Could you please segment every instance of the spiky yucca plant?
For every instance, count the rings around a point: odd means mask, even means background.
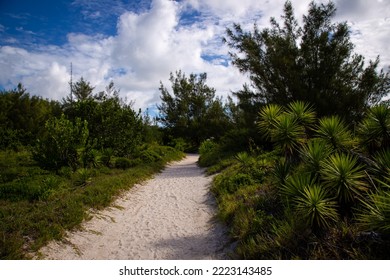
[[[303,146],[300,152],[302,161],[303,161],[306,170],[316,175],[320,170],[321,166],[325,159],[327,159],[332,152],[332,149],[324,140],[316,138],[318,139],[312,139],[308,141],[307,145]]]
[[[337,116],[332,116],[328,117],[320,118],[319,124],[316,130],[317,136],[325,141],[335,149],[340,150],[344,150],[351,147],[354,143],[352,133],[348,129],[344,122]]]
[[[281,194],[286,196],[287,206],[297,213],[299,218],[303,219],[305,223],[314,229],[319,228],[328,228],[332,221],[336,221],[338,216],[337,213],[337,204],[331,197],[324,187],[318,184],[315,178],[310,176],[310,174],[299,173],[292,176],[287,179],[285,184],[281,187]]]
[[[370,150],[377,150],[383,148],[390,148],[390,108],[386,105],[380,105],[371,108],[366,116],[363,120],[358,129],[359,134],[362,142]]]
[[[302,101],[295,101],[288,104],[287,109],[287,114],[291,115],[299,124],[304,126],[306,130],[307,129],[311,128],[314,123],[315,123],[316,119],[316,114],[314,110],[309,104]]]
[[[85,168],[81,168],[76,171],[75,176],[74,183],[76,187],[83,187],[91,183],[92,181],[91,171],[90,170]]]
[[[297,173],[288,177],[286,180],[285,184],[281,187],[280,192],[291,200],[300,195],[307,186],[311,186],[316,184],[316,181],[314,177],[310,176],[310,174],[306,173]]]
[[[363,167],[358,163],[357,158],[349,154],[336,153],[332,155],[323,163],[320,171],[321,177],[324,182],[325,186],[329,187],[342,205],[347,204],[355,200],[355,198],[360,196],[363,192],[367,190],[364,180],[366,175],[364,172]]]
[[[303,216],[302,217],[309,226],[313,228],[328,228],[331,224],[333,222],[337,221],[338,217],[337,210],[337,203],[330,198],[325,190],[322,186],[318,185],[312,185],[310,186],[306,186],[300,194],[294,200],[294,207],[299,215]]]
[[[390,185],[387,183],[381,182],[381,188],[376,192],[371,194],[366,198],[361,200],[363,207],[357,214],[357,219],[360,224],[365,230],[376,231],[380,233],[386,234],[390,234]]]
[[[291,170],[292,170],[292,164],[284,158],[280,158],[282,159],[276,161],[272,174],[277,184],[277,186],[281,187],[285,184],[287,179],[289,178]]]
[[[305,143],[306,139],[306,135],[303,127],[291,116],[287,114],[282,114],[278,118],[274,128],[271,132],[271,140],[275,143],[277,147],[281,149],[287,157],[291,156],[294,152],[298,151],[301,146]]]
[[[373,160],[374,163],[371,169],[378,179],[384,179],[385,177],[389,178],[390,176],[390,148],[388,149],[379,151],[374,155]]]
[[[270,139],[271,137],[271,131],[275,128],[277,121],[278,117],[283,113],[283,109],[281,106],[274,104],[269,104],[262,108],[259,113],[259,121],[257,124],[260,131],[265,139]]]
[[[247,152],[239,152],[235,157],[235,158],[239,163],[242,170],[246,171],[250,170],[251,166],[252,168],[254,164],[255,163],[254,158],[250,156]]]

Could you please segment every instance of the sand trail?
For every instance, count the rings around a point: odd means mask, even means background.
[[[168,165],[163,172],[155,176],[155,178],[134,187],[115,202],[114,206],[94,214],[92,219],[82,224],[83,230],[69,233],[63,242],[53,242],[40,250],[41,256],[47,259],[143,259],[147,260],[160,259],[226,259],[225,248],[227,237],[225,228],[215,219],[216,207],[214,199],[209,190],[212,177],[204,177],[203,170],[196,165],[198,155],[188,155],[184,160]]]

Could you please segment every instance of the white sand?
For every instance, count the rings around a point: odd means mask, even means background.
[[[183,160],[172,164],[154,178],[141,185],[136,185],[121,198],[116,201],[114,206],[94,214],[92,219],[82,225],[83,230],[69,233],[63,242],[53,242],[40,250],[41,257],[48,259],[138,259],[150,260],[157,259],[221,259],[226,258],[224,248],[227,243],[226,230],[215,218],[216,208],[214,199],[210,193],[209,189],[212,178],[204,176],[203,170],[196,165],[197,155],[189,155]]]

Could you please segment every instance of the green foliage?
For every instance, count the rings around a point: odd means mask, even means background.
[[[378,232],[382,234],[390,234],[390,186],[388,183],[380,182],[381,188],[378,192],[372,193],[369,195],[367,200],[362,200],[363,208],[359,211],[357,215],[357,219],[365,231],[366,230]]]
[[[58,102],[46,100],[36,96],[31,96],[20,83],[14,90],[4,91],[0,92],[0,150],[11,148],[17,150],[20,146],[33,145],[37,136],[43,132],[45,123],[50,117],[60,115],[60,106]]]
[[[278,160],[277,160],[274,166],[274,168],[272,172],[272,175],[277,186],[280,187],[284,186],[287,180],[291,174],[293,166],[292,166],[291,162],[285,159],[286,158],[282,158]]]
[[[257,123],[260,131],[266,139],[270,140],[279,149],[287,156],[290,157],[294,155],[301,147],[305,143],[307,138],[307,134],[311,128],[315,120],[315,113],[309,105],[303,102],[293,102],[288,105],[287,110],[278,105],[270,104],[261,109],[259,115],[259,120]]]
[[[248,171],[252,168],[255,163],[255,162],[254,158],[250,156],[247,152],[241,152],[236,155],[235,158],[239,163],[240,169],[243,171]]]
[[[92,182],[92,177],[91,170],[84,168],[83,168],[76,170],[76,171],[74,175],[73,183],[75,187],[84,187]]]
[[[390,108],[385,105],[381,105],[370,108],[366,116],[361,123],[358,129],[362,144],[366,146],[370,151],[377,151],[381,149],[385,149],[390,147]]]
[[[164,127],[168,134],[176,138],[184,138],[191,146],[198,147],[202,141],[212,137],[218,138],[222,136],[229,125],[228,117],[225,112],[225,109],[220,98],[215,98],[215,89],[206,85],[206,81],[207,77],[206,73],[198,75],[192,74],[187,78],[181,71],[177,71],[175,77],[171,72],[170,79],[172,86],[172,94],[161,84],[160,88],[162,104],[158,106],[159,114],[159,121]]]
[[[380,147],[385,146],[382,136],[378,135],[378,144],[374,147],[357,137],[365,138],[361,131],[367,120],[349,129],[339,116],[324,117],[317,120],[314,112],[305,102],[293,102],[284,107],[271,105],[262,106],[257,124],[259,129],[273,144],[274,150],[267,153],[258,148],[251,149],[251,154],[242,151],[226,160],[226,167],[220,168],[221,162],[208,169],[223,171],[214,178],[212,189],[216,195],[219,206],[219,217],[230,226],[232,235],[238,242],[236,252],[240,258],[278,258],[342,259],[389,258],[386,252],[390,245],[388,238],[388,187],[390,159],[388,149]],[[378,180],[384,181],[381,188],[369,189]],[[360,142],[368,147],[358,146]],[[351,131],[357,131],[356,137]]]
[[[135,166],[137,162],[131,160],[127,158],[119,157],[115,159],[115,167],[121,169],[127,169]]]
[[[291,115],[300,125],[304,126],[307,130],[312,127],[316,120],[316,114],[313,108],[308,104],[304,102],[300,101],[296,101],[289,103],[287,106],[287,114]]]
[[[76,101],[81,101],[86,100],[90,98],[92,98],[92,94],[94,87],[91,86],[89,82],[85,81],[83,77],[81,77],[77,82],[71,85],[72,88],[71,89],[72,95],[70,96],[71,102]]]
[[[375,153],[373,159],[374,164],[371,167],[373,173],[378,179],[382,180],[390,176],[390,149],[385,149],[387,150],[382,150]]]
[[[33,153],[34,158],[43,168],[57,170],[64,166],[70,166],[75,169],[78,165],[79,159],[78,149],[85,146],[88,136],[87,121],[82,122],[80,119],[76,119],[74,123],[70,122],[63,114],[60,118],[53,118],[47,121],[45,126],[46,130],[45,134],[39,139]]]
[[[362,166],[358,163],[357,158],[347,154],[341,154],[337,153],[330,156],[323,164],[320,173],[325,185],[330,188],[332,192],[339,201],[347,204],[352,201],[361,196],[363,192],[367,190],[366,182],[364,182],[365,174]]]
[[[316,132],[317,136],[325,141],[329,145],[334,149],[339,150],[344,150],[352,147],[354,143],[352,133],[348,129],[344,122],[337,116],[332,116],[328,117],[320,118]]]
[[[337,204],[328,195],[326,191],[323,186],[317,185],[307,185],[300,194],[300,195],[293,199],[294,203],[294,207],[299,215],[303,216],[302,217],[309,226],[313,228],[326,228],[330,227],[332,221],[333,223],[337,221],[338,215],[336,209]]]
[[[135,112],[132,108],[131,104],[127,104],[120,99],[113,83],[112,82],[105,92],[101,92],[97,97],[88,92],[87,97],[80,97],[73,101],[67,100],[64,101],[64,112],[68,119],[74,121],[79,118],[83,121],[87,121],[89,134],[88,141],[88,145],[92,148],[100,151],[109,148],[113,150],[113,154],[117,156],[124,157],[130,156],[135,153],[143,138],[149,125],[144,123],[140,113]]]
[[[252,31],[244,31],[239,23],[227,29],[227,35],[224,40],[231,49],[230,54],[234,65],[242,72],[249,75],[254,90],[246,89],[238,95],[242,104],[257,104],[261,103],[285,105],[292,101],[301,100],[312,104],[320,117],[337,114],[348,121],[357,120],[362,116],[369,104],[374,104],[379,102],[381,98],[387,94],[390,86],[390,75],[382,71],[377,71],[379,60],[371,61],[364,67],[364,56],[353,54],[354,46],[351,42],[349,28],[346,22],[340,23],[332,23],[336,10],[334,3],[318,4],[313,1],[309,4],[309,8],[307,14],[303,16],[303,26],[299,26],[291,2],[286,1],[280,23],[274,18],[270,19],[271,27],[261,29],[255,24]],[[254,114],[250,119],[255,120]]]
[[[185,151],[190,148],[190,147],[186,141],[185,139],[181,138],[175,138],[170,141],[169,145],[176,149],[176,150],[184,152]]]
[[[318,174],[321,168],[324,161],[329,157],[332,152],[332,149],[324,140],[316,138],[317,139],[310,139],[307,143],[307,145],[303,146],[300,152],[302,161],[304,163],[306,171],[310,172],[312,174]]]
[[[300,174],[295,174],[292,176],[288,177],[285,184],[281,186],[280,191],[289,201],[298,197],[303,193],[306,187],[315,185],[315,179],[310,176],[310,174],[298,173]]]
[[[264,107],[261,110],[259,114],[259,118],[258,127],[264,138],[269,139],[271,139],[272,132],[276,127],[278,120],[279,116],[283,113],[283,110],[281,106],[274,104],[269,104]]]
[[[282,151],[283,151],[285,155],[291,155],[299,150],[300,147],[305,143],[306,139],[304,129],[294,118],[286,114],[284,114],[279,117],[274,129],[271,132],[271,138],[272,142],[275,142],[277,147]]]
[[[103,164],[107,167],[109,167],[111,166],[114,153],[113,149],[111,148],[107,148],[102,151],[101,160]]]
[[[199,148],[199,155],[200,153],[199,161],[199,165],[203,167],[207,167],[212,165],[216,163],[220,160],[220,146],[212,140],[209,139],[202,142]]]

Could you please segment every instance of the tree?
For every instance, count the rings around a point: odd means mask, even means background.
[[[59,116],[61,112],[59,103],[55,101],[50,101],[37,96],[31,96],[23,86],[22,84],[18,84],[16,89],[0,92],[0,149],[11,148],[16,148],[20,145],[32,145],[39,134],[43,131],[45,123],[51,116]]]
[[[295,100],[306,101],[313,105],[319,116],[323,116],[337,114],[349,121],[360,119],[366,108],[371,105],[378,103],[390,90],[390,80],[389,73],[377,70],[379,58],[371,62],[365,67],[364,58],[360,55],[353,54],[354,47],[350,40],[350,33],[347,23],[331,23],[336,11],[335,5],[331,2],[327,4],[316,4],[313,0],[310,4],[308,14],[303,17],[303,27],[299,26],[294,14],[291,2],[287,1],[284,7],[283,24],[281,25],[271,17],[271,27],[260,30],[256,24],[252,32],[243,31],[239,24],[235,24],[232,29],[227,29],[227,38],[223,39],[233,51],[229,52],[234,64],[241,72],[249,74],[255,94],[251,97],[255,102],[272,103],[283,105]]]
[[[79,97],[73,102],[69,104],[69,96],[64,102],[64,108],[65,114],[70,120],[75,121],[78,117],[83,121],[87,121],[88,125],[89,134],[87,143],[89,148],[93,149],[103,150],[108,148],[112,149],[114,154],[118,156],[128,156],[132,154],[141,141],[144,130],[141,114],[136,112],[132,108],[132,104],[126,104],[119,96],[119,90],[116,89],[112,81],[106,88],[106,90],[95,95],[93,93],[93,89],[88,82],[82,79],[75,84],[75,95]]]
[[[87,121],[82,121],[78,118],[73,122],[69,120],[63,115],[59,118],[52,118],[47,121],[45,127],[46,129],[44,134],[38,140],[33,152],[34,159],[44,168],[47,169],[59,170],[62,166],[70,166],[75,170],[79,163],[79,155],[78,150],[85,147],[88,137]]]
[[[191,145],[198,147],[201,142],[207,138],[214,137],[218,138],[223,135],[229,122],[226,111],[221,99],[215,97],[215,89],[206,85],[207,74],[203,73],[199,75],[192,74],[187,78],[183,72],[177,71],[175,77],[171,72],[170,79],[172,86],[172,95],[162,83],[159,89],[161,93],[161,105],[157,105],[159,112],[159,122],[163,125],[170,135],[176,138],[183,138],[190,142]]]
[[[84,80],[82,76],[79,81],[78,81],[74,84],[71,85],[71,90],[76,99],[80,101],[85,100],[89,98],[92,98],[92,94],[94,87],[91,86],[90,83]]]

